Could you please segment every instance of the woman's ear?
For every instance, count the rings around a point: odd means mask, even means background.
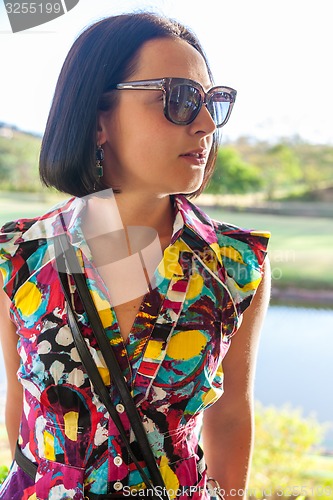
[[[106,120],[105,113],[101,112],[98,113],[97,122],[97,130],[96,143],[99,145],[103,145],[106,141],[107,140],[106,135]]]

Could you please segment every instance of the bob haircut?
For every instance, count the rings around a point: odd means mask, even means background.
[[[97,180],[96,171],[96,143],[98,116],[100,110],[113,110],[117,100],[116,93],[106,91],[113,85],[129,79],[135,70],[136,56],[143,44],[149,40],[168,37],[185,40],[204,57],[212,83],[213,79],[207,59],[199,41],[195,35],[179,22],[150,13],[129,13],[103,19],[95,23],[82,32],[72,46],[65,60],[58,79],[41,147],[39,166],[41,181],[47,186],[52,186],[60,191],[81,197],[96,191],[112,187],[103,184],[103,178]],[[218,136],[216,131],[208,160],[203,182],[199,189],[188,196],[196,196],[202,192],[213,173],[217,150]]]

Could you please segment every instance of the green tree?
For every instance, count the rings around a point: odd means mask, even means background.
[[[219,149],[214,173],[206,190],[208,193],[217,194],[230,194],[254,192],[262,188],[262,179],[259,170],[254,166],[243,161],[237,151],[232,147],[228,146]]]
[[[302,177],[302,170],[298,158],[292,149],[292,148],[285,144],[281,143],[268,149],[265,159],[265,164],[262,173],[265,183],[266,194],[268,199],[273,199],[279,189],[284,189],[289,188]]]

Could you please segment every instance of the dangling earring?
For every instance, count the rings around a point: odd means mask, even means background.
[[[103,148],[99,145],[98,144],[95,154],[95,159],[96,161],[95,165],[97,178],[94,183],[93,190],[95,193],[96,189],[96,185],[100,180],[103,176],[103,166],[101,163],[104,159],[104,152]]]
[[[103,148],[99,145],[98,144],[96,151],[96,169],[97,177],[99,178],[103,177],[103,166],[101,163],[104,159],[104,152]]]

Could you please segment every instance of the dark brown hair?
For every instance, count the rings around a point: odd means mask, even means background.
[[[115,99],[105,99],[105,92],[112,85],[128,79],[135,70],[135,56],[144,43],[152,39],[170,37],[182,39],[189,43],[204,57],[211,80],[212,76],[206,56],[196,36],[188,29],[178,22],[150,13],[131,13],[105,18],[88,27],[75,41],[66,58],[59,76],[42,143],[39,166],[41,181],[48,186],[53,186],[60,191],[77,196],[85,196],[93,191],[96,180],[95,155],[98,112],[106,106],[110,109],[115,105]],[[213,173],[217,148],[217,137],[215,137],[207,164],[203,183],[199,190],[189,196],[195,196],[201,193]],[[100,182],[97,189],[104,189],[109,187]]]

